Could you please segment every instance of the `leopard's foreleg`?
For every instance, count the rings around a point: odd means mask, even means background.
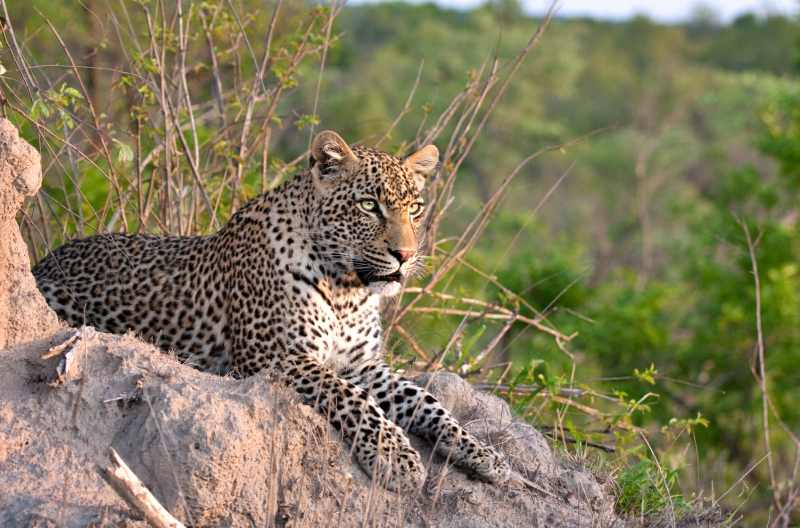
[[[383,361],[373,360],[343,374],[344,378],[369,392],[386,416],[405,430],[426,438],[434,444],[438,453],[446,457],[457,465],[490,482],[501,483],[507,481],[511,474],[511,468],[504,456],[492,447],[485,445],[464,429],[433,395],[419,386],[391,371]]]
[[[426,471],[419,454],[411,445],[404,431],[385,416],[377,402],[362,388],[341,377],[310,355],[300,354],[281,359],[275,370],[305,401],[327,417],[332,426],[339,431],[352,447],[355,458],[366,472],[392,491],[415,491],[421,487],[426,477]]]

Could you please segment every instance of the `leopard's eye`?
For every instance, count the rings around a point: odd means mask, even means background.
[[[424,208],[424,204],[420,202],[417,202],[410,205],[409,210],[409,215],[413,217],[417,216],[423,212]]]
[[[358,206],[365,212],[374,213],[378,211],[378,205],[376,201],[371,199],[363,199],[358,202]]]

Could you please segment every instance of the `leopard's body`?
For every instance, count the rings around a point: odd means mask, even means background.
[[[439,158],[435,147],[428,147],[404,160],[367,147],[349,147],[337,134],[323,131],[312,144],[311,167],[277,189],[257,197],[240,209],[220,231],[212,236],[185,237],[109,234],[71,242],[53,252],[33,269],[39,288],[59,315],[73,325],[89,324],[114,334],[132,330],[201,369],[217,373],[232,372],[247,376],[267,367],[296,389],[306,402],[320,410],[353,446],[354,456],[367,472],[393,490],[417,490],[425,479],[425,469],[404,431],[420,434],[436,444],[439,453],[488,481],[503,482],[511,472],[503,457],[465,431],[431,394],[391,371],[383,360],[383,334],[380,318],[381,296],[397,293],[400,281],[418,266],[417,243],[422,214],[419,204],[425,177],[435,169]]]

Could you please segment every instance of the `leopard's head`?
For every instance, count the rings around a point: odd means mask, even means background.
[[[393,295],[399,292],[402,281],[421,266],[419,254],[425,206],[422,194],[426,181],[437,169],[439,152],[435,146],[429,144],[404,159],[371,148],[360,146],[351,147],[335,132],[325,131],[318,134],[312,142],[310,163],[316,202],[312,217],[312,238],[326,260],[357,276],[361,284],[382,295]]]

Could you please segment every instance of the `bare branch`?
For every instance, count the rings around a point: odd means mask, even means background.
[[[153,528],[184,528],[185,525],[176,519],[157,501],[153,495],[113,448],[110,448],[110,455],[111,465],[105,469],[101,469],[100,473],[109,485],[134,509],[142,513]]]

